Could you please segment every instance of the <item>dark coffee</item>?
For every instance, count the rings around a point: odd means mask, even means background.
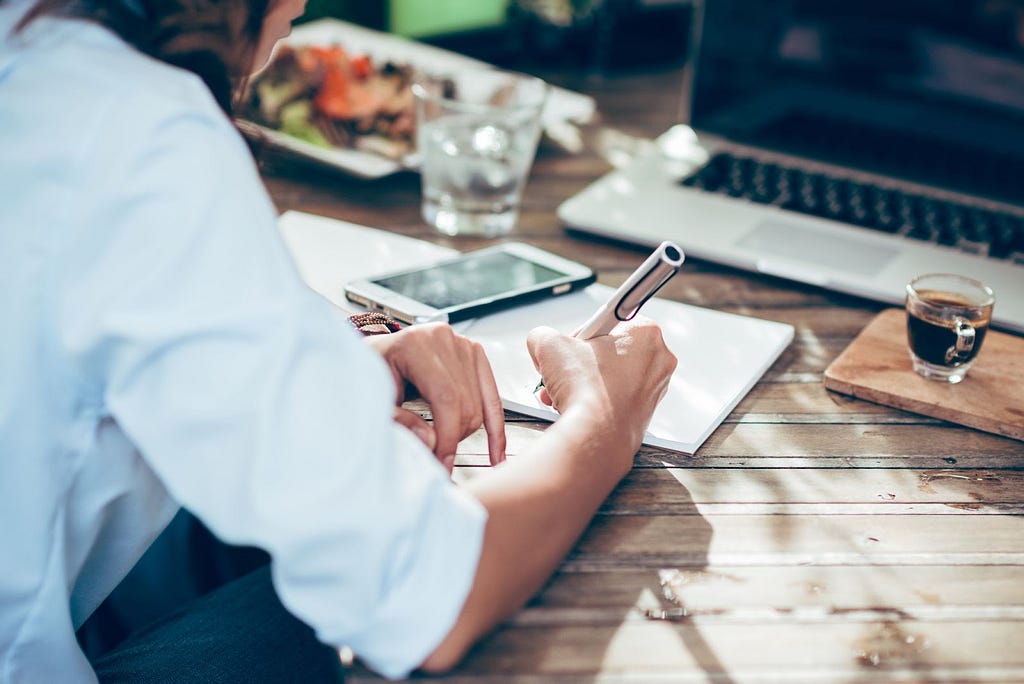
[[[978,306],[967,297],[954,293],[931,290],[917,291],[919,301],[909,307],[907,321],[908,340],[911,350],[924,361],[941,366],[955,367],[971,361],[980,350],[990,322],[991,311]],[[965,319],[974,329],[973,349],[957,353],[950,351],[956,349],[958,323]],[[950,306],[962,310],[958,316],[950,312]]]

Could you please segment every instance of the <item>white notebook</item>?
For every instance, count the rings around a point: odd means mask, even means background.
[[[645,304],[642,313],[660,323],[667,344],[680,362],[646,435],[643,443],[691,454],[703,443],[793,339],[792,325],[721,312],[656,298]],[[304,279],[313,289],[343,309],[354,312],[360,309],[344,297],[344,286],[348,281],[380,272],[421,265],[450,256],[455,250],[381,230],[298,212],[287,212],[280,217],[279,227]],[[504,409],[554,421],[558,413],[540,403],[533,393],[538,377],[524,344],[528,331],[538,325],[547,325],[570,333],[610,296],[614,289],[596,283],[579,292],[557,297],[457,324],[455,329],[483,344],[495,374]]]

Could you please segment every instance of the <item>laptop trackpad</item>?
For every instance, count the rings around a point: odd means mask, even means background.
[[[788,223],[776,220],[767,220],[762,222],[738,241],[738,245],[758,255],[758,266],[761,271],[776,272],[776,268],[762,268],[762,262],[769,264],[776,263],[775,256],[789,262],[803,263],[807,266],[799,270],[818,271],[822,280],[827,280],[827,271],[836,271],[868,276],[877,274],[899,253],[899,249],[864,240],[859,240],[837,232],[830,234],[824,230],[818,230],[794,223]]]

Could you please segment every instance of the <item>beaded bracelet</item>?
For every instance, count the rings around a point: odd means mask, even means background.
[[[379,312],[369,312],[365,313],[355,314],[348,317],[349,322],[354,326],[356,330],[365,336],[383,334],[387,334],[398,332],[401,328],[400,324],[391,317]]]

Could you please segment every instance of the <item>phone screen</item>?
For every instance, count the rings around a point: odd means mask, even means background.
[[[566,274],[511,254],[499,251],[485,254],[473,255],[458,260],[417,271],[374,280],[372,282],[439,310],[473,301],[488,298],[507,292],[532,288],[537,285],[563,278]]]

